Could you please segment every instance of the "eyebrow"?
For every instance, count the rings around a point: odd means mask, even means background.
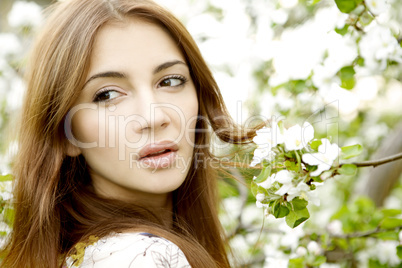
[[[83,87],[83,88],[90,82],[95,79],[100,78],[127,78],[127,75],[123,73],[114,71],[107,71],[105,72],[99,73],[92,76],[86,81]],[[187,64],[182,61],[178,60],[173,60],[175,61],[169,61],[159,65],[153,70],[153,74],[156,74],[175,65],[180,64],[187,66]]]
[[[173,61],[169,61],[162,64],[158,66],[154,69],[153,74],[156,74],[170,67],[178,64],[182,64],[186,66],[187,66],[187,64],[179,60],[175,60]]]
[[[96,74],[90,77],[85,83],[83,87],[83,88],[90,82],[95,79],[100,78],[125,78],[127,77],[124,73],[112,71],[106,71],[108,72],[104,72]]]

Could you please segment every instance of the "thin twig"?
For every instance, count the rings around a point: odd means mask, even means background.
[[[399,226],[394,228],[388,229],[382,229],[379,227],[376,228],[376,229],[364,232],[359,232],[351,233],[343,235],[330,235],[331,238],[349,239],[354,238],[361,238],[370,237],[373,235],[387,232],[394,231],[400,231],[402,228],[402,226]]]
[[[237,185],[239,193],[239,196],[241,201],[240,212],[237,218],[237,225],[233,231],[227,236],[229,240],[231,239],[243,229],[242,217],[242,213],[247,203],[248,193],[248,189],[242,184],[238,183]]]
[[[383,164],[401,159],[402,159],[402,152],[388,157],[376,160],[367,161],[361,162],[350,163],[358,167],[364,167],[371,166],[375,167]],[[340,166],[344,165],[345,164],[341,164]]]
[[[362,167],[373,166],[373,167],[401,159],[402,159],[402,152],[388,157],[376,160],[365,161],[361,162],[356,162],[350,163],[357,166],[358,167]],[[221,163],[228,168],[239,168],[258,169],[262,169],[262,165],[258,164],[257,165],[253,167],[249,166],[249,163],[243,162],[229,162],[225,161]],[[339,165],[341,166],[349,163],[344,163]]]

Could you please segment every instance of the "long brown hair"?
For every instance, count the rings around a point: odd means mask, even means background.
[[[198,130],[212,128],[221,140],[231,143],[246,143],[252,136],[236,132],[237,128],[230,118],[217,85],[192,38],[182,24],[166,10],[149,0],[70,0],[54,4],[47,22],[37,40],[31,54],[30,63],[26,76],[28,86],[22,112],[19,134],[19,150],[14,167],[15,184],[14,197],[15,219],[10,239],[4,251],[5,255],[2,265],[6,267],[57,267],[61,265],[61,261],[77,242],[84,240],[90,235],[104,236],[110,233],[134,229],[146,231],[169,239],[180,247],[193,267],[229,267],[226,242],[217,214],[217,171],[208,165],[198,166],[194,164],[213,158],[209,150],[210,135],[204,131],[197,133],[192,165],[184,182],[173,194],[174,209],[173,213],[174,223],[173,229],[165,226],[155,212],[143,207],[97,196],[91,187],[91,181],[87,171],[85,160],[82,156],[70,157],[66,155],[66,140],[63,127],[65,117],[83,86],[95,37],[101,26],[111,21],[120,21],[133,16],[155,23],[167,30],[177,43],[187,61],[198,94],[200,119],[197,123]]]

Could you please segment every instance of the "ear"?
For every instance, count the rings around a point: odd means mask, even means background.
[[[66,154],[67,155],[71,157],[75,157],[81,154],[82,153],[80,149],[80,148],[75,145],[70,141],[66,139],[64,142],[64,151]]]

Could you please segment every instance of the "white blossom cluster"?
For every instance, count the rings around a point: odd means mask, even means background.
[[[372,23],[367,29],[367,31],[362,37],[359,44],[360,55],[364,58],[365,62],[365,66],[367,70],[364,70],[369,74],[375,74],[385,70],[387,66],[388,61],[394,61],[402,64],[402,48],[393,34],[389,28],[376,23]]]
[[[42,14],[42,9],[39,5],[34,2],[30,1],[17,1],[13,4],[12,8],[8,14],[8,22],[10,26],[15,28],[32,27],[39,27],[41,24],[43,19]]]
[[[43,18],[42,9],[37,3],[30,1],[15,1],[8,13],[6,21],[11,32],[0,32],[0,111],[3,111],[0,115],[0,130],[5,129],[7,121],[12,121],[16,118],[11,118],[21,106],[25,87],[20,70],[23,70],[22,64],[25,60],[25,53],[31,37],[29,33],[33,31],[41,25]],[[12,156],[15,152],[15,142],[10,143],[12,144],[1,146],[6,149],[0,153],[0,175],[9,173],[10,169],[9,165],[11,161]],[[1,133],[5,136],[6,132]]]
[[[312,177],[320,176],[322,172],[330,169],[340,153],[340,149],[337,144],[332,143],[326,138],[322,139],[317,152],[310,153],[309,143],[314,139],[314,128],[310,123],[306,122],[301,126],[297,124],[285,130],[282,122],[272,121],[271,127],[265,127],[256,131],[256,135],[253,140],[257,147],[254,151],[254,156],[250,166],[255,166],[264,161],[275,165],[279,164],[280,159],[288,152],[293,151],[300,156],[303,162],[298,163],[300,166],[300,172],[284,168],[264,178],[262,182],[257,182],[257,185],[266,189],[274,195],[273,199],[286,196],[286,201],[291,202],[296,196],[311,202],[316,205],[320,203],[315,191],[306,183],[306,179]],[[263,193],[257,193],[256,200],[257,207],[268,207],[267,203],[261,203],[268,197]],[[308,173],[305,165],[316,166],[316,169]],[[311,182],[315,187],[320,183]],[[306,177],[307,173],[311,177]]]
[[[258,145],[254,153],[254,157],[252,162],[249,166],[254,166],[259,163],[264,159],[271,161],[273,160],[276,154],[273,150],[278,144],[284,144],[285,151],[299,150],[307,147],[308,142],[314,138],[314,130],[312,126],[306,121],[302,127],[298,124],[287,129],[280,127],[276,121],[272,121],[271,127],[264,127],[256,131],[256,135],[253,139],[253,142]]]

